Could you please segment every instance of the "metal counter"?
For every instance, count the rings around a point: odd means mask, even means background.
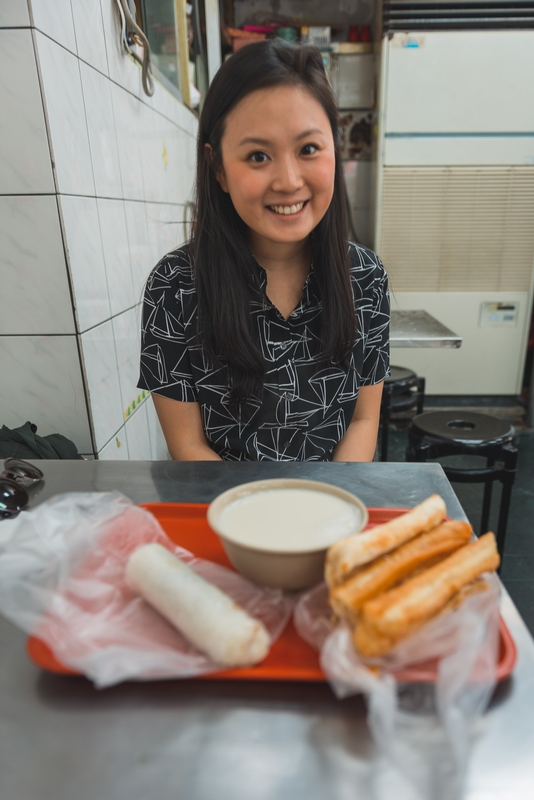
[[[390,347],[414,348],[429,347],[438,348],[460,348],[463,339],[445,326],[424,310],[391,310]]]
[[[207,680],[127,683],[99,692],[82,677],[63,677],[41,672],[25,655],[25,635],[0,618],[0,797],[4,800],[258,800],[408,800],[410,796],[376,756],[365,720],[365,706],[360,696],[338,702],[326,684],[225,682]],[[39,461],[45,475],[45,485],[32,501],[34,506],[57,492],[120,490],[136,502],[165,501],[208,502],[220,492],[236,484],[259,478],[292,476],[332,482],[359,495],[370,506],[410,507],[436,491],[443,495],[452,518],[466,518],[439,464],[219,463]],[[506,593],[501,610],[518,647],[519,659],[513,676],[499,686],[475,743],[468,780],[467,800],[523,800],[531,794],[534,777],[534,727],[530,719],[534,701],[534,643]]]

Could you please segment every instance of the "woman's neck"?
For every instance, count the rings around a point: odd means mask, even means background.
[[[266,243],[256,240],[252,235],[249,245],[252,253],[256,260],[266,271],[268,275],[281,274],[302,276],[304,282],[310,269],[311,249],[308,241],[285,243]]]
[[[310,269],[311,259],[311,249],[307,240],[299,243],[279,244],[275,242],[276,246],[262,247],[260,243],[250,242],[250,249],[257,262],[264,268],[267,275],[266,294],[286,319],[295,308],[301,299],[303,287]]]

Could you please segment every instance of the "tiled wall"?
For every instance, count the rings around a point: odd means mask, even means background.
[[[140,397],[136,384],[138,375],[140,299],[147,274],[160,257],[185,239],[186,204],[191,198],[195,153],[196,117],[158,82],[152,99],[142,92],[140,67],[120,49],[116,0],[24,0],[0,3],[0,308],[0,423],[13,428],[31,419],[41,435],[59,431],[74,441],[81,453],[109,459],[145,459],[169,457],[150,399]]]

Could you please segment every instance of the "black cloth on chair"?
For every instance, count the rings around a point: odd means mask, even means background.
[[[62,434],[55,433],[42,437],[36,433],[38,427],[33,423],[27,422],[23,425],[14,429],[10,429],[5,425],[0,428],[0,458],[15,457],[23,459],[73,459],[82,460],[82,456],[78,452],[75,444]]]

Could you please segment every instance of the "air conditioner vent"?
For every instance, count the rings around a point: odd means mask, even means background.
[[[492,2],[451,0],[447,2],[432,2],[432,0],[413,0],[409,2],[402,0],[383,0],[383,32],[396,31],[479,29],[509,29],[534,28],[534,2],[530,0],[496,0]]]
[[[534,167],[464,167],[420,168],[386,167],[383,176],[380,240],[377,245],[377,250],[389,273],[393,289],[399,291],[530,291],[534,262]]]

